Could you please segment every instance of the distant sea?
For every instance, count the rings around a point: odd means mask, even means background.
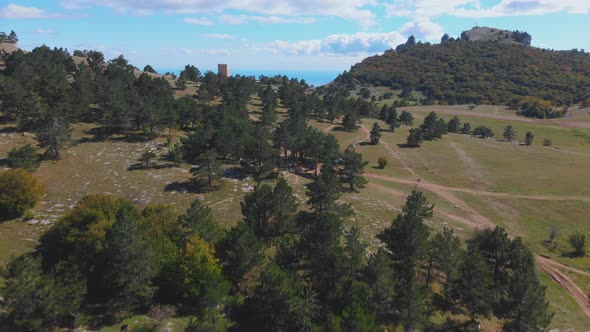
[[[271,77],[277,75],[285,75],[290,78],[304,79],[309,85],[320,86],[326,84],[334,80],[341,72],[331,71],[292,71],[287,70],[283,71],[277,70],[259,70],[237,69],[229,68],[232,75],[254,76],[257,78],[262,75]],[[171,72],[178,75],[182,69],[163,69],[155,68],[160,73]],[[205,70],[201,69],[204,74]]]

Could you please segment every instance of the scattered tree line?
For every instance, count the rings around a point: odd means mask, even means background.
[[[378,331],[390,329],[445,331],[452,330],[476,330],[477,321],[495,316],[506,331],[543,331],[552,319],[536,269],[533,255],[520,238],[510,239],[502,228],[481,231],[464,244],[450,228],[434,234],[424,221],[432,217],[434,207],[420,191],[412,191],[398,216],[377,236],[383,247],[367,256],[367,245],[361,238],[359,229],[344,227],[342,218],[352,213],[351,206],[340,201],[343,189],[334,166],[325,166],[307,187],[307,206],[301,209],[292,188],[280,177],[275,185],[260,184],[241,201],[242,220],[226,231],[213,219],[210,207],[196,201],[179,217],[169,205],[150,205],[141,209],[125,199],[102,195],[86,196],[51,229],[43,235],[36,250],[13,259],[3,272],[4,308],[0,314],[0,326],[7,331],[84,327],[93,328],[135,314],[145,314],[162,319],[177,315],[191,317],[187,331],[304,331],[315,330]],[[448,318],[443,322],[429,319],[440,314]]]

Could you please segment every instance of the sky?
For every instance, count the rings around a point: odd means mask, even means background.
[[[533,46],[554,49],[590,49],[590,0],[280,0],[19,0],[0,0],[0,31],[15,30],[20,39],[19,47],[28,50],[44,44],[53,47],[64,47],[71,51],[78,49],[92,49],[102,51],[108,60],[122,54],[136,66],[141,68],[148,63],[158,70],[183,68],[186,63],[205,69],[215,69],[218,63],[228,63],[230,68],[257,71],[300,71],[341,72],[370,55],[379,54],[404,42],[412,35],[425,42],[437,43],[445,32],[454,38],[474,26],[485,26],[503,29],[527,31],[533,36]]]

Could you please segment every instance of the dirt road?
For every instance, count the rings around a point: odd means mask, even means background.
[[[415,181],[396,178],[390,176],[372,173],[365,173],[366,177],[378,178],[383,180],[412,185],[427,190],[438,195],[451,203],[456,207],[461,209],[471,218],[467,219],[439,209],[438,212],[452,219],[478,229],[492,228],[496,226],[495,224],[472,208],[464,201],[454,195],[453,192],[468,192],[476,195],[502,197],[514,197],[532,199],[554,199],[556,196],[519,195],[515,194],[499,193],[481,191],[468,188],[457,188],[447,187],[431,183],[423,179],[412,169],[407,164],[393,148],[386,141],[382,140],[380,142],[393,157],[401,163],[403,168],[418,179]],[[587,294],[567,275],[559,269],[564,269],[587,276],[590,274],[584,271],[569,267],[554,261],[547,257],[536,255],[536,258],[539,268],[546,273],[554,280],[576,301],[584,315],[590,318],[590,300]],[[371,187],[390,193],[397,196],[404,193],[373,183],[369,183]],[[557,196],[559,199],[568,199],[572,197],[576,197],[577,199],[588,200],[588,197],[583,196],[573,196],[569,197]],[[370,131],[365,126],[361,125],[361,129],[369,134]]]

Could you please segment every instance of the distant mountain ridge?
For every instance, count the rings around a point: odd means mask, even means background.
[[[382,54],[366,58],[337,77],[334,83],[351,87],[357,84],[367,84],[379,86],[388,86],[396,90],[401,89],[405,95],[415,90],[422,92],[425,97],[422,103],[431,104],[436,102],[450,104],[480,103],[487,104],[501,104],[519,107],[524,100],[536,99],[550,102],[555,106],[583,104],[590,105],[590,55],[582,50],[558,51],[529,47],[532,37],[525,32],[476,27],[462,33],[460,38],[454,39],[445,34],[440,44],[416,43],[414,36],[409,37],[408,42]]]

